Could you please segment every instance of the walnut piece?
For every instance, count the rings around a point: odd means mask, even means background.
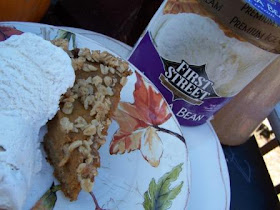
[[[65,102],[65,103],[62,109],[62,112],[66,114],[71,114],[73,110],[73,103],[69,102]]]
[[[74,127],[73,123],[70,122],[69,118],[65,117],[63,117],[60,121],[60,123],[62,131],[67,132],[65,133],[69,133],[69,131],[72,131]]]

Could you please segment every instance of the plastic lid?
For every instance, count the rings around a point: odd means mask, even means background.
[[[275,22],[279,27],[280,25],[280,0],[246,0],[247,4],[248,3],[257,10],[268,18]]]

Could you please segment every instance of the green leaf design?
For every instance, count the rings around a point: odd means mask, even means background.
[[[31,210],[52,210],[54,208],[57,198],[56,192],[61,189],[61,187],[60,185],[54,186],[54,184],[52,184],[51,188],[39,199]]]
[[[56,37],[54,38],[57,39],[67,39],[69,42],[69,44],[72,37],[72,44],[73,48],[76,48],[76,34],[75,34],[71,32],[60,29],[59,29]]]
[[[170,172],[168,172],[161,177],[157,184],[154,178],[151,181],[149,185],[149,189],[144,194],[144,199],[143,206],[145,210],[165,210],[170,208],[172,204],[172,202],[181,191],[183,185],[183,181],[178,185],[170,190],[171,184],[171,183],[177,180],[181,171],[182,171],[182,167],[183,163],[182,163],[177,166],[173,168]]]

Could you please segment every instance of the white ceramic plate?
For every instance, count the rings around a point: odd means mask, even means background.
[[[190,127],[181,126],[184,137],[188,140],[188,148],[191,165],[191,187],[190,200],[187,209],[194,210],[206,209],[209,210],[226,210],[230,209],[230,181],[225,157],[218,138],[211,124],[209,122],[200,126]]]
[[[197,127],[182,127],[182,131],[185,138],[187,139],[188,145],[189,156],[191,164],[191,193],[187,209],[194,210],[200,209],[219,210],[229,209],[230,203],[230,184],[228,171],[225,158],[219,141],[210,123],[205,124]],[[129,55],[132,48],[118,41],[100,34],[90,31],[81,29],[66,27],[62,27],[87,37],[91,39],[96,40],[106,47],[110,49],[125,58]],[[26,28],[27,27],[35,28],[46,27],[45,25],[35,23],[13,22],[3,23],[2,24]],[[46,180],[49,175],[46,174]],[[49,165],[45,165],[46,168]]]
[[[65,26],[61,27],[60,28],[76,33],[84,36],[100,43],[105,47],[116,53],[122,57],[127,59],[132,49],[132,47],[124,43],[112,38],[102,34],[87,30],[77,28],[69,27],[63,27]]]
[[[209,122],[203,125],[195,127],[186,127],[182,126],[182,131],[185,138],[188,142],[188,148],[191,165],[191,192],[187,210],[188,209],[193,210],[207,209],[208,210],[226,210],[230,208],[230,181],[225,157],[218,138],[211,124]],[[62,27],[97,41],[103,44],[108,48],[113,46],[112,50],[116,52],[123,57],[128,59],[132,48],[118,41],[100,34],[91,31],[68,27]]]
[[[101,167],[98,172],[92,194],[81,192],[77,201],[71,202],[59,191],[54,193],[54,187],[48,192],[48,196],[43,197],[42,199],[50,205],[54,205],[54,209],[94,209],[98,204],[103,209],[171,209],[178,210],[187,208],[190,191],[190,165],[187,148],[185,140],[182,135],[180,127],[165,101],[155,87],[140,73],[130,64],[133,74],[128,78],[128,82],[121,93],[122,108],[117,109],[116,115],[122,117],[116,117],[109,129],[106,144],[100,149],[101,159]],[[21,31],[34,33],[48,40],[59,38],[69,38],[70,48],[76,47],[81,48],[85,47],[94,50],[108,51],[116,56],[116,55],[106,48],[94,41],[77,34],[72,33],[52,26],[23,23],[1,23],[0,25],[11,26]],[[58,184],[54,179],[52,175],[52,167],[47,163],[43,161],[43,167],[40,173],[35,175],[32,180],[34,181],[26,202],[24,209],[30,209],[51,186],[54,181]],[[120,130],[125,130],[129,135],[124,138],[119,139],[115,138]],[[117,149],[122,150],[124,144],[125,150],[124,154],[116,154]],[[45,127],[43,127],[41,133],[43,135]],[[131,126],[132,123],[137,126]]]

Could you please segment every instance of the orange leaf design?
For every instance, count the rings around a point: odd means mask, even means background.
[[[157,133],[157,127],[167,121],[172,115],[168,109],[168,105],[163,98],[160,93],[156,92],[152,86],[143,80],[142,76],[136,72],[137,81],[135,85],[134,96],[134,103],[120,102],[118,108],[115,112],[113,117],[120,126],[119,130],[115,133],[110,145],[110,154],[122,154],[126,152],[130,152],[136,150],[140,150],[144,158],[154,167],[158,166],[163,151],[162,147],[162,143]]]
[[[171,116],[171,114],[168,109],[168,105],[165,101],[160,93],[155,92],[155,89],[149,84],[145,82],[140,74],[136,72],[137,80],[136,85],[135,83],[134,99],[135,97],[134,107],[138,109],[138,113],[144,117],[147,124],[154,125],[159,125],[167,121]]]

